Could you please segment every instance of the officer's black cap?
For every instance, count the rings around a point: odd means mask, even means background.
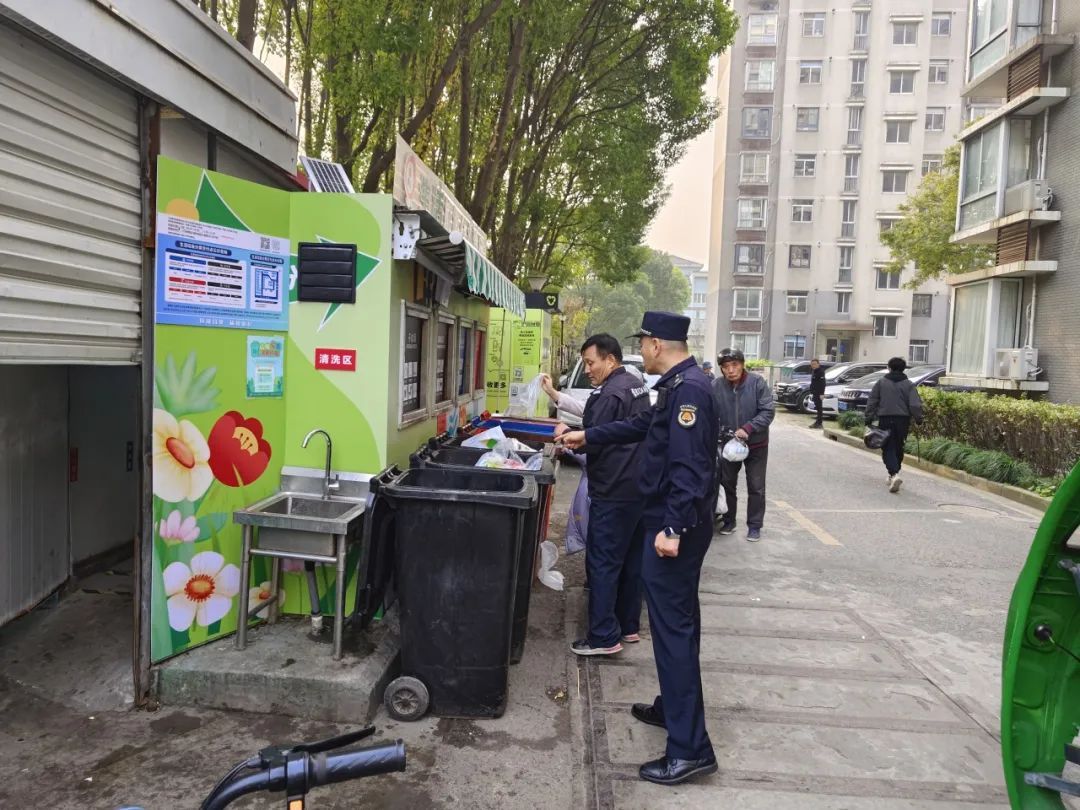
[[[737,349],[725,348],[718,354],[718,365],[722,368],[727,362],[738,362],[745,363],[745,357],[742,351]]]
[[[643,316],[641,327],[638,332],[629,337],[635,338],[650,337],[673,341],[686,341],[690,323],[690,318],[674,313],[659,311],[646,311]]]

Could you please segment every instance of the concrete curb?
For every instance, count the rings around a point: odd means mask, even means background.
[[[910,454],[905,454],[904,464],[929,473],[970,486],[984,492],[990,493],[1042,512],[1047,510],[1051,500],[1033,492],[1009,485],[988,480],[939,464],[923,460]],[[869,452],[862,440],[841,431],[826,428],[822,434],[828,439]]]

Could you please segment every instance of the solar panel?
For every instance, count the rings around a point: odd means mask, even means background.
[[[301,155],[300,160],[314,191],[321,192],[354,193],[354,189],[342,164]]]

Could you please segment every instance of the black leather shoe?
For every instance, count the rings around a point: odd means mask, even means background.
[[[714,773],[719,769],[714,756],[707,759],[689,760],[670,758],[666,756],[646,763],[639,768],[639,775],[643,780],[662,785],[677,785],[696,777]]]
[[[652,704],[634,703],[631,709],[631,713],[634,718],[644,723],[660,727],[666,727],[665,721],[663,716]]]

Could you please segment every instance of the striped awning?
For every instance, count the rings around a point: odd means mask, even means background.
[[[504,274],[469,242],[458,234],[424,237],[417,242],[417,246],[451,270],[459,279],[458,284],[471,293],[522,318],[525,314],[525,294]]]

